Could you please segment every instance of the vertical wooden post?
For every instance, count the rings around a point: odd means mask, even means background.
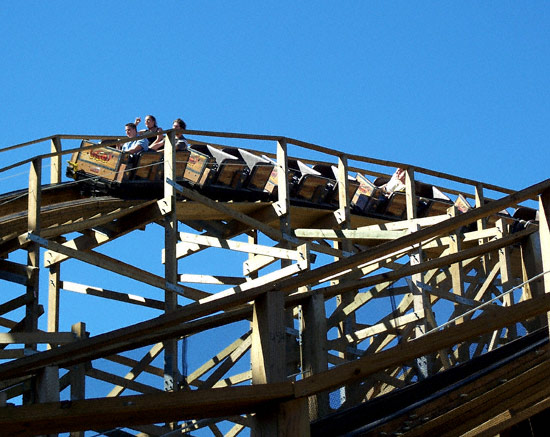
[[[348,188],[348,164],[346,155],[338,155],[338,188],[339,208],[336,212],[336,218],[339,225],[339,229],[346,230],[350,228],[350,210]],[[353,334],[356,330],[356,318],[355,313],[345,315],[343,319],[339,322],[338,331],[338,335],[345,339],[348,334]],[[340,401],[349,403],[360,402],[359,397],[358,385],[354,384],[340,388]],[[352,303],[356,295],[353,291],[336,296],[336,303],[338,308],[342,308]],[[351,252],[352,248],[350,240],[334,241],[334,247],[346,252]],[[346,351],[339,353],[339,356],[346,360],[350,361],[357,358],[355,354]],[[336,284],[342,281],[335,280],[330,283]],[[335,261],[338,261],[339,257],[335,257]]]
[[[410,167],[406,169],[405,187],[406,191],[406,207],[407,219],[410,220],[415,219],[417,214],[417,204],[415,183],[414,174],[414,168]]]
[[[49,268],[48,295],[48,303],[47,328],[48,332],[57,332],[59,328],[59,306],[60,272],[60,263],[57,263]],[[59,184],[62,180],[62,168],[61,155],[60,155],[50,157],[51,166],[50,171],[50,180],[51,184]],[[58,153],[62,151],[61,140],[57,136],[51,139],[51,153]],[[47,348],[50,349],[51,345],[48,344]]]
[[[463,297],[465,293],[464,286],[464,274],[461,261],[450,265],[449,270],[451,274],[453,293],[461,297]],[[461,244],[461,240],[462,236],[460,230],[456,230],[450,234],[449,253],[452,254],[458,253],[462,249]],[[469,358],[469,349],[467,345],[463,344],[458,346],[458,357],[461,362],[466,362]],[[448,209],[449,216],[453,217],[457,216],[458,212],[457,206],[453,206]],[[456,303],[454,306],[456,314],[464,313],[465,309],[463,305]],[[461,319],[457,319],[456,324],[461,324],[465,320]]]
[[[37,399],[39,403],[52,402],[59,402],[60,398],[59,394],[60,388],[59,384],[58,367],[56,366],[47,366],[40,370],[37,375]]]
[[[336,218],[339,223],[349,228],[350,214],[350,208],[348,172],[348,163],[346,155],[338,155],[338,172],[337,176],[339,207]]]
[[[513,279],[510,256],[510,247],[504,247],[498,250],[499,257],[500,271],[502,291],[504,292],[512,288],[515,284]],[[498,230],[498,237],[500,238],[506,236],[509,232],[507,223],[502,218],[498,218],[496,225]],[[508,327],[507,337],[510,340],[514,339],[517,335],[517,330],[515,325]],[[506,306],[513,306],[513,295],[509,293],[503,297],[503,304]]]
[[[28,332],[36,331],[38,320],[38,304],[39,282],[39,266],[40,246],[36,242],[31,242],[28,247],[27,252],[27,264],[29,268],[29,278],[26,291],[31,300],[26,306],[25,325],[25,330]],[[36,158],[31,163],[29,177],[28,206],[28,231],[40,235],[41,182],[41,158]],[[32,349],[36,350],[36,345],[29,345]]]
[[[81,400],[85,399],[85,386],[86,364],[84,363],[71,366],[70,371],[70,397],[71,401],[76,400]],[[75,336],[77,341],[87,338],[86,327],[85,323],[81,322],[72,325],[71,330]],[[70,433],[70,437],[84,437],[84,431],[74,431]]]
[[[425,334],[429,328],[428,321],[428,317],[433,318],[430,300],[426,293],[421,286],[424,284],[424,275],[422,272],[412,275],[409,286],[413,295],[413,308],[414,312],[419,319],[415,327],[415,337],[419,337]],[[417,368],[419,379],[427,378],[431,374],[432,360],[432,356],[424,356],[416,359]],[[423,262],[423,253],[420,247],[410,253],[410,265],[416,265]],[[414,225],[409,228],[410,233],[418,231],[418,225]]]
[[[292,436],[306,437],[310,437],[310,423],[308,417],[308,406],[307,399],[301,398],[282,403],[279,409],[279,415],[278,419],[279,425],[278,436],[283,436],[294,437]]]
[[[59,329],[59,308],[60,286],[60,263],[57,263],[49,268],[49,278],[48,285],[49,289],[48,294],[48,303],[47,326],[48,332],[57,332]],[[52,346],[48,344],[48,350]]]
[[[550,189],[546,189],[539,197],[539,226],[540,242],[541,256],[543,272],[550,271]],[[550,293],[550,273],[544,274],[544,289],[545,293]],[[550,313],[548,313],[548,321],[550,321]]]
[[[278,200],[274,205],[277,214],[281,219],[281,228],[285,230],[290,227],[289,217],[290,203],[288,177],[288,167],[287,144],[284,140],[279,140],[277,143],[277,184]]]
[[[164,200],[167,204],[167,211],[164,217],[165,239],[165,278],[167,287],[177,284],[177,262],[176,255],[177,233],[176,196],[175,187],[168,182],[169,179],[175,183],[176,177],[176,164],[175,135],[171,133],[165,136],[164,157]],[[178,390],[178,363],[177,340],[173,339],[169,339],[164,342],[164,387],[166,391]],[[165,291],[165,313],[174,311],[177,307],[177,294],[167,288]]]
[[[478,208],[484,205],[485,201],[484,196],[483,185],[478,183],[475,188],[475,207]],[[490,257],[489,253],[480,257],[482,273],[484,277],[489,273],[488,264]],[[482,218],[477,221],[477,230],[481,231],[487,228],[487,218]],[[486,239],[479,239],[478,242],[479,245],[483,245],[486,241]]]
[[[304,377],[308,377],[315,374],[328,370],[327,331],[327,326],[325,304],[323,295],[313,294],[303,305],[302,331],[303,351],[303,367]],[[309,398],[309,412],[311,421],[325,416],[329,413],[329,398],[327,393],[322,393]]]
[[[540,239],[539,233],[534,233],[525,238],[521,243],[521,255],[523,282],[525,282],[537,275],[544,270],[542,265]],[[522,300],[527,300],[544,294],[544,277],[525,283]],[[533,331],[543,326],[547,318],[543,315],[527,321],[526,326],[529,331]]]
[[[60,183],[62,178],[62,168],[61,155],[51,156],[51,166],[50,183],[55,184]],[[61,141],[59,137],[55,136],[57,137],[52,138],[51,143],[51,153],[57,153],[62,151]]]
[[[286,235],[291,235],[290,199],[288,177],[288,154],[286,141],[282,139],[277,142],[277,168],[278,200],[274,206],[279,219],[280,231]],[[286,337],[286,367],[287,365],[286,375],[294,374],[298,371],[299,361],[299,345],[295,336],[287,332]],[[290,332],[294,332],[294,320],[293,309],[289,309],[285,314],[285,324],[289,329]],[[292,262],[289,260],[280,260],[281,268],[289,266]],[[292,245],[287,242],[281,246],[287,249],[291,249]]]
[[[286,340],[284,298],[282,291],[269,291],[254,301],[253,311],[251,357],[252,384],[261,384],[284,381],[286,374]],[[254,429],[254,436],[279,436],[278,408],[269,407],[256,412],[256,417]]]

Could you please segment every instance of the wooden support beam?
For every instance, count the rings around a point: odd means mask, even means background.
[[[186,287],[179,285],[173,285],[160,276],[155,275],[111,257],[91,251],[87,252],[83,252],[66,247],[58,243],[41,238],[31,233],[26,233],[19,238],[22,240],[30,240],[53,251],[58,252],[79,260],[142,282],[163,289],[184,295],[186,297],[196,300],[210,295],[210,294],[190,287]]]
[[[124,376],[124,380],[129,381],[134,381],[140,374],[144,372],[155,358],[162,352],[164,347],[162,343],[157,343],[152,347],[138,363]],[[107,395],[107,397],[113,397],[121,395],[125,388],[131,388],[124,384],[122,385],[116,385]]]
[[[34,332],[22,332],[0,333],[0,344],[30,344],[34,345],[39,344],[61,344],[73,342],[75,338],[73,334],[69,332],[50,332],[36,331]]]
[[[464,283],[465,277],[462,262],[452,263],[449,268],[451,275],[453,293],[460,298],[464,298],[465,292]],[[450,236],[449,248],[451,254],[460,252],[462,248],[462,236],[460,230],[455,230]],[[469,349],[467,344],[459,345],[457,353],[461,362],[466,362],[469,358]],[[463,304],[457,302],[454,306],[454,312],[463,313],[466,311]],[[452,217],[458,216],[459,212],[456,206],[452,206],[448,211]],[[463,319],[458,319],[456,323],[462,323]]]
[[[416,219],[417,213],[416,209],[417,205],[414,171],[414,167],[409,167],[405,170],[406,204],[406,211],[408,220],[412,220]]]
[[[500,269],[501,286],[503,292],[508,291],[516,285],[512,272],[511,261],[510,248],[506,246],[498,250],[498,254]],[[503,218],[499,218],[496,223],[496,226],[501,236],[505,236],[509,234],[508,226]],[[509,340],[517,337],[517,330],[515,326],[507,326],[506,338]],[[514,302],[514,297],[512,293],[508,293],[502,297],[504,305],[512,306]]]
[[[71,401],[76,400],[81,400],[85,398],[85,391],[86,383],[85,378],[86,364],[83,363],[74,365],[69,368],[70,388],[70,397]],[[79,342],[88,337],[85,323],[80,322],[72,325],[71,330],[74,335]]]
[[[550,188],[548,188],[542,192],[539,198],[539,229],[541,253],[541,259],[543,270],[543,272],[550,272]],[[550,294],[550,273],[544,275],[544,289],[545,293]],[[550,314],[547,315],[547,324],[550,320]],[[550,330],[550,323],[549,328]]]
[[[359,230],[339,229],[295,229],[294,234],[299,238],[317,239],[320,238],[332,240],[341,241],[348,239],[365,240],[391,240],[402,237],[407,234],[407,231],[395,230],[367,230],[363,229]]]
[[[251,361],[252,383],[255,385],[272,383],[284,381],[286,377],[286,345],[284,299],[282,291],[271,291],[255,300],[252,325]],[[256,433],[265,436],[280,436],[277,409],[271,408],[260,408],[256,413],[255,424],[254,428]]]
[[[165,302],[164,314],[169,314],[177,310],[178,306],[178,296],[173,291],[178,285],[178,264],[176,254],[176,246],[178,237],[178,223],[176,209],[176,191],[174,185],[168,182],[176,180],[176,163],[175,134],[172,132],[165,136],[164,155],[164,197],[163,201],[165,204],[163,224],[165,232],[164,253],[165,280],[167,285],[164,298]],[[179,368],[178,347],[177,338],[164,339],[163,345],[164,353],[164,391],[178,391],[181,381],[181,373]],[[169,425],[173,428],[173,424]]]
[[[32,271],[27,265],[21,264],[11,261],[0,259],[0,279],[1,279],[27,286],[28,278],[31,275]]]
[[[128,293],[123,293],[102,288],[80,284],[68,281],[62,281],[60,284],[60,288],[67,291],[115,300],[121,302],[142,306],[159,310],[164,310],[165,305],[163,301],[144,297]]]
[[[51,139],[51,153],[56,155],[51,156],[50,160],[51,164],[50,172],[51,170],[50,180],[51,184],[59,184],[62,180],[62,155],[57,153],[62,152],[61,140],[59,136],[56,136]]]
[[[285,249],[276,247],[248,243],[207,236],[198,235],[180,232],[178,235],[180,241],[187,243],[194,243],[200,246],[214,247],[236,251],[268,256],[283,259],[297,260],[301,258],[298,253],[294,250]]]
[[[40,247],[36,242],[32,242],[27,249],[27,263],[29,275],[26,290],[29,300],[26,310],[25,323],[25,328],[27,332],[31,332],[36,331],[38,322],[37,309],[38,305],[39,287],[39,269]],[[41,159],[34,159],[31,163],[29,174],[28,205],[27,227],[29,231],[39,235],[41,230],[40,216],[41,204],[41,181],[42,163]]]
[[[59,331],[59,317],[60,295],[60,286],[61,282],[60,277],[60,264],[57,264],[49,268],[48,295],[47,328],[48,332],[55,332]]]
[[[92,429],[109,429],[121,426],[128,426],[181,420],[228,416],[252,412],[263,404],[268,405],[273,400],[292,399],[292,386],[289,382],[264,386],[244,386],[214,389],[159,393],[102,399],[94,399],[56,403],[49,403],[7,408],[0,408],[0,427],[5,435],[34,435]]]

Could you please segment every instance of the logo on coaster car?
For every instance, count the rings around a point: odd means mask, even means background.
[[[99,150],[92,150],[90,153],[90,158],[104,163],[110,161],[113,156],[112,153],[107,152]]]

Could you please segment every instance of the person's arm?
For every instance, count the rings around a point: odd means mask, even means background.
[[[154,143],[162,141],[162,144],[164,144],[164,136],[162,128],[158,127],[157,130],[157,131],[159,134],[156,138],[154,142]]]
[[[140,139],[142,140],[137,140],[136,143],[128,152],[132,154],[138,153],[142,151],[146,151],[147,149],[147,141],[144,139]]]
[[[158,151],[163,149],[164,148],[165,140],[163,136],[159,136],[150,146],[149,144],[149,150]]]

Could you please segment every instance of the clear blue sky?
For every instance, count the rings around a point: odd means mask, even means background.
[[[548,177],[546,165],[550,112],[550,6],[547,2],[479,1],[372,2],[368,1],[273,2],[109,1],[82,2],[62,1],[3,1],[0,5],[3,45],[0,96],[3,126],[0,147],[58,133],[123,134],[123,125],[137,115],[154,114],[162,127],[169,127],[174,117],[183,117],[192,129],[279,134],[382,159],[401,161],[518,189]]]
[[[403,162],[518,189],[548,178],[550,118],[550,3],[541,1],[392,1],[196,1],[25,1],[3,0],[0,4],[2,55],[0,74],[1,148],[56,133],[124,135],[124,123],[153,113],[162,127],[169,128],[173,119],[181,116],[191,129],[283,135],[357,154]],[[9,181],[0,180],[0,192],[8,191]],[[163,272],[156,257],[156,271]]]

